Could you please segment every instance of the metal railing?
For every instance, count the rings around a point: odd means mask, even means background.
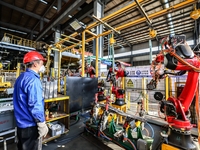
[[[4,37],[2,38],[1,42],[6,42],[12,44],[23,46],[30,47],[37,49],[41,49],[47,44],[44,42],[38,42],[31,40],[19,37],[20,36],[16,36],[8,33],[4,33]]]

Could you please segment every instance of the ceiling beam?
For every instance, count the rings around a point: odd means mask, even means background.
[[[35,18],[40,20],[42,17],[36,14],[23,9],[10,4],[2,1],[0,1],[0,4],[12,9],[13,9],[27,15]],[[49,19],[44,18],[45,23],[46,22],[49,22]]]
[[[69,23],[71,23],[75,18],[80,21],[81,20],[88,16],[92,13],[93,13],[93,8],[94,2],[93,1],[90,3],[86,5],[88,6],[86,6],[80,11],[69,19],[70,20],[66,22],[61,26],[61,30],[63,31],[68,28],[69,28]]]
[[[149,18],[152,19],[157,18],[164,15],[168,13],[168,12],[173,10],[174,11],[182,8],[187,7],[190,5],[194,5],[192,4],[196,3],[196,0],[189,0],[181,2],[177,4],[175,4],[175,5],[168,8],[162,10],[158,12],[152,13],[154,14],[149,14]],[[131,26],[139,24],[145,22],[146,18],[144,16],[143,18],[135,19],[137,20],[130,21],[127,23],[122,25],[115,28],[117,30],[121,30],[131,27]],[[107,31],[106,31],[101,34],[98,35],[98,37],[103,36],[105,36],[111,33],[113,31],[111,30]],[[74,47],[76,45],[72,45],[72,46],[67,47],[60,50],[61,52],[65,51]],[[86,39],[85,42],[93,41],[92,40],[96,38],[94,37],[88,39]],[[87,29],[92,27],[96,25],[94,24],[93,24],[89,26],[88,25]],[[76,34],[75,32],[73,36],[77,35],[77,33]]]
[[[132,46],[132,44],[120,35],[119,34],[115,34],[116,38],[119,38],[122,42],[126,44],[130,47]]]
[[[131,14],[136,12],[138,10],[135,9],[133,9],[127,12],[128,13],[124,13],[122,14],[117,16],[108,22],[109,23],[111,23],[117,21],[117,20],[126,16],[126,14]],[[140,17],[140,14],[137,14],[133,16],[122,21],[124,22],[129,21],[131,19],[135,19],[136,17]],[[147,13],[158,8],[162,6],[162,4],[159,5],[148,10],[146,10],[146,14]],[[151,1],[151,3],[147,3],[146,5],[146,3],[142,6],[145,8],[146,6],[150,6],[149,5],[154,3],[155,2],[157,1]],[[120,24],[118,23],[114,24],[111,25],[113,26],[117,26]],[[172,1],[168,1],[171,2],[175,0],[170,0]]]
[[[19,25],[24,16],[24,15],[23,13],[20,17],[20,19],[18,21],[17,25]],[[23,3],[23,8],[24,10],[28,2],[28,0],[25,0],[24,5]]]
[[[108,11],[110,13],[111,12],[112,14],[111,10],[112,10],[124,3],[128,1],[126,0],[124,0],[119,3],[115,5],[111,8],[104,12],[105,15]]]
[[[195,23],[194,22],[186,22],[189,20],[190,21],[191,19],[190,18],[188,19],[186,18],[182,24],[181,23],[181,27],[179,24],[174,25],[174,30],[181,28],[184,28],[188,26],[192,26],[190,27],[193,28],[195,27],[190,25]],[[142,39],[142,35],[148,35],[146,31],[147,30],[141,30],[141,32],[137,33],[135,33],[135,36],[131,36],[130,38],[130,36],[125,38],[128,40],[131,39],[135,37],[139,37],[136,35],[140,35]],[[163,31],[168,30],[170,29],[168,25],[167,24],[163,24],[165,25],[161,27],[163,28],[158,28],[156,29],[158,33],[156,34],[158,35],[163,32]]]
[[[0,21],[0,24],[4,26],[6,27],[4,28],[10,28],[21,31],[28,33],[32,32],[31,30],[23,27],[11,24]],[[38,34],[38,32],[34,31],[33,32],[33,34]]]
[[[46,33],[57,25],[59,25],[60,22],[74,11],[83,4],[84,4],[86,0],[77,0],[73,2],[72,5],[69,6],[68,4],[66,9],[66,7],[63,7],[59,12],[55,18],[56,18],[56,19],[48,24],[46,28],[46,25],[42,31],[41,31],[36,39],[36,41],[40,40]],[[63,13],[62,10],[64,9],[65,9]]]
[[[49,11],[54,5],[56,1],[57,0],[54,0],[50,6],[48,7],[47,8],[44,12],[42,16],[43,19],[47,13],[48,11],[49,13]],[[34,31],[41,21],[40,19],[34,26],[32,29],[32,31]],[[31,34],[30,34],[26,37],[28,38]]]
[[[148,27],[144,25],[145,26],[140,26],[140,28],[138,29],[131,29],[130,27],[130,30],[125,32],[125,33],[120,34],[124,37],[129,36],[134,34],[139,35],[137,34],[141,34],[141,32],[147,32],[148,28]],[[172,18],[173,23],[175,21],[179,21],[177,20],[184,19],[180,21],[190,21],[191,19],[191,23],[192,22],[191,18],[188,17],[186,13],[186,16],[184,13],[184,16],[180,16],[180,15],[179,13],[178,15],[175,15],[180,17],[176,17],[176,19],[174,15]],[[163,25],[167,25],[168,26],[169,21],[162,22],[164,21],[162,20],[163,21],[159,21],[161,20],[154,22],[154,27],[157,31],[158,30],[160,29],[160,25],[162,29],[163,27]]]

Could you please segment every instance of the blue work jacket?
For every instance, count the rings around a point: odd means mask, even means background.
[[[30,69],[27,69],[26,72],[22,73],[17,79],[14,86],[13,100],[14,110],[14,114],[16,119],[17,127],[24,128],[35,126],[36,126],[37,122],[43,122],[45,121],[44,112],[44,100],[42,96],[42,86],[41,84],[40,77],[37,73]]]

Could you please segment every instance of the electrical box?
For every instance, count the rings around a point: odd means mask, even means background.
[[[7,111],[0,111],[0,132],[15,128],[15,121],[14,117],[13,110],[9,110]]]

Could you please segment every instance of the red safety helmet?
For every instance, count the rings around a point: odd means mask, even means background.
[[[35,60],[40,60],[45,61],[44,57],[38,52],[34,51],[29,51],[31,52],[26,53],[24,57],[23,62],[25,64],[31,62]]]

